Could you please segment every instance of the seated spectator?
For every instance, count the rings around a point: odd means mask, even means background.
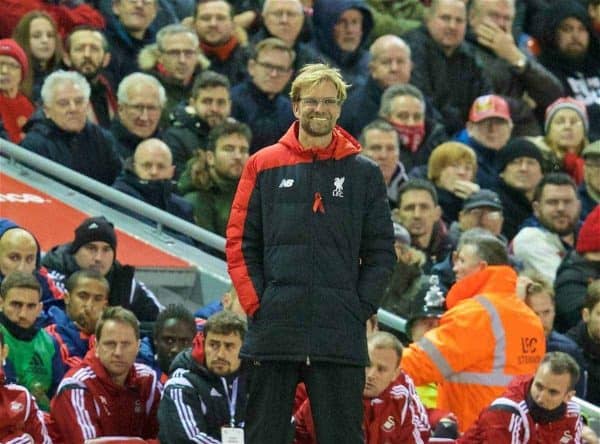
[[[86,440],[108,436],[139,437],[149,443],[157,438],[158,430],[157,411],[161,394],[161,385],[155,373],[148,366],[134,362],[139,346],[140,334],[139,323],[133,313],[121,307],[111,307],[104,311],[95,329],[96,345],[95,354],[88,354],[80,365],[72,369],[65,375],[51,404],[51,434],[56,441],[68,444],[80,444]]]
[[[398,190],[401,185],[408,180],[405,168],[403,164],[400,160],[400,151],[398,135],[394,127],[382,119],[377,119],[367,125],[363,130],[359,139],[362,149],[362,154],[368,157],[377,163],[383,175],[387,188],[387,195],[391,206],[396,206],[398,202]]]
[[[370,56],[366,48],[370,33],[373,27],[373,20],[371,12],[363,0],[338,0],[334,2],[315,2],[313,13],[314,34],[312,43],[315,49],[320,53],[322,61],[340,70],[345,82],[356,86],[365,82],[368,71],[368,65]]]
[[[534,212],[534,216],[526,220],[512,242],[512,247],[515,257],[522,262],[523,266],[535,270],[548,280],[554,282],[556,272],[562,259],[567,253],[575,248],[576,236],[578,228],[581,205],[577,196],[577,187],[571,178],[563,173],[550,173],[545,176],[536,187],[532,203]]]
[[[31,273],[15,271],[3,280],[0,286],[0,331],[3,335],[5,344],[9,349],[7,360],[8,368],[8,378],[25,387],[34,395],[41,409],[48,411],[50,404],[50,400],[54,394],[64,373],[64,368],[61,360],[59,345],[47,332],[35,326],[35,322],[42,310],[41,295],[41,289],[37,280]]]
[[[583,181],[583,166],[584,162],[581,156],[582,150],[586,146],[589,127],[589,122],[585,106],[583,102],[568,97],[559,99],[551,104],[546,110],[544,130],[544,135],[531,139],[540,149],[544,156],[546,171],[565,171],[573,178],[578,185]]]
[[[65,311],[58,307],[51,307],[47,316],[48,325],[46,331],[53,336],[61,348],[61,357],[64,365],[68,369],[79,366],[82,360],[92,346],[91,337],[94,333],[97,322],[108,303],[110,289],[108,282],[98,271],[91,269],[89,270],[80,270],[70,275],[65,284]]]
[[[600,204],[588,215],[579,231],[575,249],[568,252],[562,259],[556,273],[556,278],[554,282],[554,288],[556,292],[557,306],[557,330],[565,332],[578,323],[588,283],[596,279],[600,279]]]
[[[140,349],[137,361],[145,364],[154,369],[161,383],[166,383],[169,373],[169,369],[176,356],[182,351],[191,347],[196,333],[196,323],[193,314],[181,304],[169,304],[158,316],[154,325],[152,338],[148,337],[144,337],[140,343]]]
[[[21,18],[13,33],[13,38],[26,53],[29,61],[30,75],[24,78],[23,88],[27,96],[35,103],[39,102],[41,95],[41,89],[46,77],[59,68],[62,61],[62,48],[61,39],[56,25],[61,20],[56,20],[48,13],[33,9]]]
[[[447,311],[442,315],[439,326],[427,332],[419,342],[411,344],[405,351],[401,364],[402,369],[413,378],[416,386],[434,382],[438,384],[438,400],[437,407],[455,413],[461,431],[467,430],[477,418],[480,411],[504,391],[511,377],[532,373],[545,353],[543,329],[540,321],[515,293],[517,273],[510,267],[505,245],[493,235],[485,233],[479,236],[471,236],[459,246],[454,267],[457,280],[446,296]]]
[[[554,330],[554,323],[556,312],[556,308],[554,290],[551,283],[532,270],[525,270],[519,276],[517,287],[517,292],[522,284],[518,283],[523,279],[525,288],[524,301],[540,319],[543,325],[546,342],[546,352],[558,351],[566,353],[576,360],[581,369],[581,377],[576,385],[576,394],[583,399],[585,397],[587,386],[587,373],[585,369],[585,361],[583,357],[582,351],[574,341],[568,337]]]
[[[474,182],[477,169],[477,159],[474,151],[466,145],[456,142],[447,142],[438,146],[432,151],[428,162],[427,177],[435,185],[439,204],[442,210],[442,218],[448,226],[458,219],[459,208],[463,207],[463,202],[480,189],[479,185]]]
[[[181,197],[174,193],[174,184],[172,180],[175,167],[173,163],[170,149],[164,142],[155,138],[150,138],[140,143],[136,149],[133,158],[127,162],[126,166],[122,173],[115,181],[113,188],[182,219],[189,222],[193,222],[192,211],[192,206]],[[143,216],[137,212],[135,208],[128,208],[118,207],[120,211],[130,215],[143,222],[153,226],[157,224],[151,219]],[[182,240],[191,243],[190,239],[182,235],[177,235],[170,230],[166,230]]]
[[[600,280],[596,279],[588,286],[587,293],[583,304],[582,319],[578,324],[567,332],[567,336],[574,340],[583,351],[583,354],[587,364],[588,378],[588,386],[586,400],[596,405],[600,405]]]
[[[364,127],[378,116],[382,96],[385,90],[393,85],[405,85],[410,81],[412,66],[410,47],[400,38],[395,35],[384,35],[373,42],[369,49],[370,59],[368,66],[369,74],[364,84],[353,86],[345,103],[339,122],[341,126],[354,136],[358,137]]]
[[[292,65],[296,54],[281,40],[274,38],[268,38],[256,44],[248,62],[248,73],[251,78],[231,88],[232,106],[231,114],[236,120],[248,124],[254,136],[250,148],[250,154],[277,142],[284,134],[295,119],[292,110],[292,105],[289,98],[282,93],[292,74]]]
[[[182,24],[172,24],[161,28],[156,35],[156,43],[145,47],[138,55],[138,64],[142,70],[156,77],[165,88],[167,100],[163,109],[160,123],[160,127],[166,127],[175,108],[182,100],[187,100],[192,90],[194,77],[202,70],[208,67],[210,63],[200,51],[198,37],[194,31]]]
[[[502,234],[510,241],[517,233],[522,223],[533,214],[532,202],[535,189],[543,176],[542,166],[544,162],[542,154],[538,148],[531,142],[524,138],[516,138],[509,141],[507,145],[498,152],[496,167],[499,178],[496,190],[504,207],[511,210],[505,214]]]
[[[398,208],[394,211],[398,222],[402,224],[410,233],[412,246],[425,253],[426,262],[423,268],[424,273],[428,274],[434,264],[444,258],[450,252],[451,246],[448,238],[447,229],[441,218],[442,211],[439,205],[435,188],[430,182],[420,179],[411,179],[400,187],[398,195]]]
[[[112,14],[107,18],[106,35],[111,51],[111,59],[106,71],[108,78],[115,89],[124,78],[138,70],[137,60],[139,52],[147,45],[154,43],[156,30],[150,26],[156,17],[158,8],[158,0],[150,0],[142,2],[133,2],[126,0],[112,0]]]
[[[88,110],[88,119],[93,123],[108,129],[113,118],[117,111],[117,100],[113,89],[103,72],[110,62],[111,54],[107,39],[101,30],[88,26],[79,26],[66,37],[63,58],[63,63],[70,69],[78,72],[87,79],[91,89],[90,98],[90,106]]]
[[[233,86],[241,82],[247,77],[246,68],[248,57],[248,51],[235,34],[234,13],[231,3],[225,0],[198,1],[195,12],[194,21],[195,30],[200,41],[200,48],[210,62],[210,69],[227,77]]]
[[[580,376],[579,366],[569,355],[559,352],[552,352],[545,355],[533,377],[528,375],[518,376],[511,381],[503,396],[493,401],[489,407],[485,408],[471,428],[455,442],[460,444],[483,443],[498,443],[559,442],[565,438],[574,442],[580,442],[583,426],[579,405],[571,400],[575,393],[575,386]]]
[[[417,88],[409,84],[397,84],[390,87],[383,93],[379,110],[379,116],[389,122],[398,131],[402,161],[409,173],[416,167],[426,165],[432,150],[438,145],[445,142],[448,138],[443,125],[428,115],[424,96]]]
[[[470,107],[477,97],[487,94],[491,91],[491,87],[480,66],[474,57],[472,48],[464,41],[467,21],[466,6],[462,0],[434,0],[425,16],[424,25],[402,36],[411,48],[414,67],[411,82],[422,91],[424,95],[432,99],[434,107],[439,110],[443,117],[443,122],[449,134],[453,134],[461,129],[467,119]]]
[[[177,443],[212,442],[225,442],[232,436],[243,436],[242,428],[245,420],[246,402],[246,376],[241,367],[241,361],[238,355],[247,329],[245,321],[234,313],[223,311],[210,317],[204,326],[204,333],[191,349],[179,354],[171,366],[173,372],[165,387],[158,414],[160,429],[159,439],[162,444]]]
[[[539,61],[560,80],[564,88],[565,94],[584,103],[586,107],[590,125],[588,135],[591,142],[600,139],[600,104],[598,100],[600,93],[600,42],[593,28],[590,18],[581,2],[551,2],[538,20],[539,27],[542,34],[538,40],[541,51],[539,55]]]
[[[584,162],[584,168],[583,181],[579,187],[578,194],[582,204],[582,209],[581,218],[585,219],[588,215],[600,202],[600,140],[590,144],[583,150],[582,155]]]
[[[456,140],[470,146],[475,151],[477,158],[477,172],[476,181],[482,188],[496,189],[498,181],[496,166],[498,155],[510,139],[513,125],[508,104],[502,97],[494,95],[480,96],[472,104],[466,127],[456,136]]]
[[[208,184],[200,187],[196,190],[185,195],[185,199],[193,209],[193,219],[197,225],[224,237],[235,192],[244,167],[248,159],[248,152],[252,138],[252,134],[248,126],[242,123],[229,121],[214,127],[209,133],[206,148],[206,161],[209,179]]]
[[[10,274],[16,271],[31,273],[35,276],[39,283],[41,288],[41,299],[44,311],[55,305],[62,307],[63,303],[63,292],[55,284],[53,280],[48,274],[48,270],[41,265],[41,250],[38,241],[32,234],[9,219],[0,218],[0,282]]]
[[[43,416],[38,407],[35,399],[25,387],[13,384],[7,384],[2,366],[0,366],[0,442],[7,443],[29,443],[52,444],[44,422]],[[9,348],[5,343],[2,331],[0,331],[0,362],[4,362],[8,358]]]
[[[222,123],[229,117],[231,110],[230,83],[226,77],[213,71],[207,71],[202,72],[196,77],[189,100],[183,101],[178,105],[172,113],[171,125],[162,133],[161,137],[171,150],[175,167],[175,176],[176,180],[185,173],[187,163],[199,149],[205,150],[209,131],[214,127]],[[180,190],[181,194],[185,194],[189,190],[187,186]],[[185,182],[189,182],[189,173]]]
[[[2,39],[0,42],[0,119],[8,135],[10,141],[17,144],[24,138],[23,127],[34,111],[34,106],[23,90],[23,84],[29,74],[29,64],[27,56],[20,46],[13,39]]]
[[[26,136],[21,145],[28,150],[107,185],[111,185],[121,170],[121,163],[117,151],[116,142],[110,133],[87,120],[87,109],[89,105],[90,87],[85,78],[78,73],[58,70],[47,77],[42,88],[43,111],[34,115],[25,126]]]
[[[147,74],[137,72],[127,76],[120,82],[117,93],[118,101],[118,116],[112,121],[110,130],[118,144],[119,154],[123,160],[132,157],[137,146],[143,141],[152,137],[158,137],[161,112],[166,102],[166,93],[164,88],[156,78]]]
[[[541,113],[555,100],[563,94],[563,87],[560,81],[533,57],[528,55],[518,47],[519,42],[513,35],[519,37],[518,33],[513,34],[513,26],[518,2],[514,0],[475,0],[469,3],[469,28],[466,39],[475,50],[475,58],[483,69],[483,73],[490,81],[494,92],[504,98],[510,106],[510,112],[514,125],[513,136],[535,136],[541,134],[540,122],[543,117]]]
[[[369,366],[365,370],[365,386],[363,392],[363,403],[364,411],[363,428],[365,435],[365,443],[370,444],[393,442],[414,444],[428,442],[431,432],[427,413],[416,392],[412,379],[400,369],[403,351],[402,345],[398,339],[388,332],[377,332],[368,337]],[[296,431],[295,444],[313,444],[318,442],[314,427],[313,412],[307,399],[294,416]]]
[[[53,247],[44,257],[42,261],[59,287],[64,287],[67,278],[75,271],[91,269],[96,270],[109,281],[110,290],[108,306],[120,305],[132,311],[140,321],[154,321],[162,307],[152,292],[134,278],[135,268],[129,265],[122,265],[116,258],[117,237],[112,223],[101,216],[85,219],[75,230],[75,236],[72,242]]]

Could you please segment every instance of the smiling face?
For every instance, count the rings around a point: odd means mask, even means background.
[[[337,100],[338,92],[333,82],[324,80],[312,88],[301,91],[299,100],[293,104],[294,115],[299,119],[301,130],[311,137],[324,137],[331,133],[337,122],[340,115],[341,105]],[[325,103],[326,99],[330,99],[331,103]],[[313,103],[314,99],[319,103]]]

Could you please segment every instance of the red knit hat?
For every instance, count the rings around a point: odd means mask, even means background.
[[[598,204],[592,212],[586,218],[579,232],[576,247],[576,251],[580,254],[588,252],[600,252],[600,204]]]
[[[22,77],[20,81],[24,80],[27,74],[29,66],[27,55],[24,51],[15,40],[11,39],[0,39],[0,55],[10,56],[16,60],[20,64]]]

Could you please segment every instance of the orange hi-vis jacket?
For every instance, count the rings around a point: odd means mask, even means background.
[[[541,321],[516,295],[515,291],[517,274],[509,266],[489,266],[484,269],[462,279],[451,288],[446,299],[448,310],[441,318],[439,326],[427,332],[421,340],[404,350],[401,365],[402,369],[413,378],[416,385],[434,382],[438,383],[438,408],[448,410],[456,414],[461,432],[467,430],[477,418],[480,412],[501,395],[514,376],[534,374],[545,352],[545,339]]]

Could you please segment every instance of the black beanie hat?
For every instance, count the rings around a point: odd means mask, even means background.
[[[102,216],[85,219],[75,230],[75,237],[71,245],[70,252],[72,254],[76,253],[83,245],[92,242],[100,241],[108,243],[116,254],[116,248],[117,240],[113,224],[104,217]]]
[[[534,143],[524,138],[513,138],[498,153],[496,166],[499,173],[503,171],[508,163],[519,157],[525,157],[532,158],[538,161],[538,162],[543,170],[544,159],[541,151]]]

